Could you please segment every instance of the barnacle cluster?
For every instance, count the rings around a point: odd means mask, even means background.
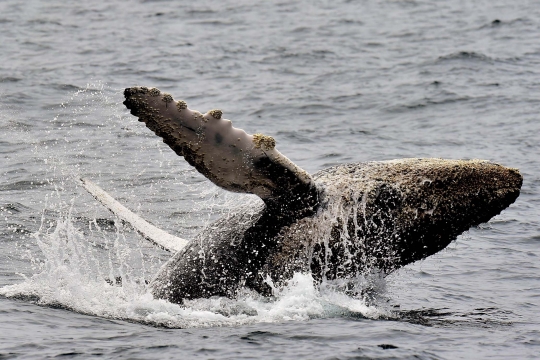
[[[156,88],[153,88],[149,90],[149,95],[155,97],[155,96],[159,96],[161,94],[160,90]]]
[[[185,101],[181,100],[177,101],[177,107],[179,111],[187,108],[187,103]]]
[[[213,118],[217,119],[221,119],[223,112],[221,110],[217,109],[213,109],[208,112]]]
[[[255,146],[255,148],[260,148],[264,150],[271,150],[275,148],[276,143],[274,138],[270,136],[263,135],[263,134],[258,133],[253,135],[253,142]]]
[[[173,101],[173,97],[169,94],[167,93],[163,93],[162,101],[163,101],[167,104]]]

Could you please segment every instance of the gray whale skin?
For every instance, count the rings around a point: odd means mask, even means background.
[[[231,191],[257,194],[263,201],[245,206],[211,224],[172,257],[160,270],[150,284],[153,296],[178,303],[186,299],[216,296],[234,297],[240,288],[246,287],[265,295],[272,295],[272,287],[286,284],[295,272],[310,272],[317,283],[326,280],[342,279],[346,281],[375,271],[386,275],[403,266],[425,258],[443,249],[460,234],[471,227],[488,221],[515,201],[520,192],[522,177],[518,170],[481,160],[406,159],[338,165],[318,172],[312,176],[277,151],[273,138],[260,134],[249,135],[223,118],[221,110],[212,110],[204,114],[189,109],[184,101],[175,101],[171,96],[155,88],[134,87],[125,89],[125,106],[177,153],[218,186]]]

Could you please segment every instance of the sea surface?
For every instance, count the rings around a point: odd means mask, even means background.
[[[1,0],[0,9],[0,358],[253,359],[477,359],[540,358],[540,2],[531,0],[429,1],[425,0],[173,1],[117,1]],[[91,179],[128,207],[163,230],[188,239],[217,218],[254,199],[248,195],[230,194],[216,187],[177,156],[123,107],[123,88],[137,85],[157,87],[203,112],[217,107],[238,128],[275,137],[279,151],[311,173],[335,164],[410,157],[481,158],[519,169],[525,178],[520,198],[499,216],[459,237],[446,250],[376,281],[376,295],[370,300],[349,297],[330,286],[314,288],[310,274],[299,274],[271,299],[245,290],[235,299],[216,298],[189,301],[184,307],[151,298],[145,284],[171,254],[154,247],[97,202],[76,183],[79,176]]]

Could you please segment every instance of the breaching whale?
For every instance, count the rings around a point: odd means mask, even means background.
[[[175,101],[171,95],[154,88],[132,87],[124,90],[125,106],[179,155],[215,184],[229,191],[255,194],[263,200],[259,205],[244,206],[211,224],[189,242],[149,229],[144,223],[139,230],[146,237],[175,254],[164,264],[150,284],[153,296],[178,303],[186,299],[216,296],[234,297],[239,288],[246,287],[265,295],[272,295],[272,286],[284,285],[297,271],[310,272],[316,282],[338,279],[348,280],[376,271],[386,275],[399,268],[437,253],[472,226],[488,221],[515,201],[520,192],[522,177],[518,170],[481,160],[406,159],[338,165],[310,175],[278,151],[273,138],[260,134],[250,135],[223,119],[221,110],[211,110],[204,114],[189,109],[184,101]],[[122,216],[128,211],[112,199],[104,200],[88,181],[86,188],[111,209]]]

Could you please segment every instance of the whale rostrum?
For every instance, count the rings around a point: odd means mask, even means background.
[[[318,172],[311,176],[278,151],[274,138],[260,134],[251,135],[233,127],[220,110],[211,110],[205,114],[189,109],[185,101],[175,101],[171,96],[155,88],[134,87],[125,89],[125,106],[177,153],[215,184],[230,191],[256,194],[263,201],[259,203],[243,206],[207,227],[184,246],[171,246],[170,251],[180,248],[160,270],[150,284],[153,296],[180,303],[185,299],[216,296],[234,296],[242,286],[269,296],[273,286],[283,285],[297,272],[311,272],[315,281],[341,279],[346,280],[375,271],[387,274],[403,266],[425,258],[443,249],[459,235],[471,227],[488,221],[515,201],[520,192],[522,177],[518,170],[481,160],[406,159],[338,165]]]

